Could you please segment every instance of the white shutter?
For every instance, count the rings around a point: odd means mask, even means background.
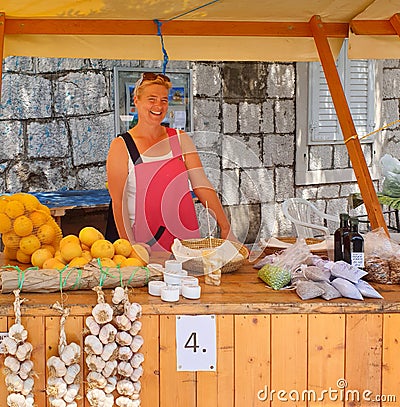
[[[374,74],[373,61],[363,60],[348,60],[347,55],[347,42],[345,42],[340,53],[336,64],[344,89],[345,93],[358,135],[362,136],[372,131],[374,126],[373,120],[374,108],[374,97],[373,90],[375,86],[374,81]],[[340,127],[322,67],[320,63],[310,63],[309,76],[310,81],[309,104],[309,144],[340,142],[343,138]]]

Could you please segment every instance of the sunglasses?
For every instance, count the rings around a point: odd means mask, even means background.
[[[160,74],[149,72],[146,72],[142,73],[140,78],[137,82],[135,87],[139,87],[144,81],[154,81],[159,78],[163,79],[166,82],[171,82],[168,76],[164,75],[165,74]]]

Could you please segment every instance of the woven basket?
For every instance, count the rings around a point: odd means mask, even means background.
[[[296,243],[297,239],[296,237],[277,237],[277,239],[285,243],[289,243],[292,244]],[[304,239],[307,245],[311,245],[320,243],[324,241],[323,239],[313,238],[306,238]],[[263,252],[264,255],[268,255],[275,252],[284,250],[282,248],[266,247]],[[312,250],[312,253],[318,255],[323,256],[327,256],[327,251],[325,250]]]
[[[201,239],[195,239],[181,240],[182,245],[192,249],[216,248],[225,242],[225,239],[213,238],[203,238]],[[222,273],[230,273],[239,269],[242,265],[245,259],[247,259],[249,255],[248,249],[244,246],[236,242],[230,241],[237,249],[239,253],[243,256],[243,259],[236,259],[229,262],[222,267],[221,270]],[[199,273],[203,273],[203,263],[201,259],[192,259],[184,262],[183,266],[191,270]]]

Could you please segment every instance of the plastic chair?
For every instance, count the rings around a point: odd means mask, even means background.
[[[329,236],[330,232],[326,225],[326,221],[339,222],[339,217],[327,214],[321,211],[312,203],[302,198],[289,198],[282,203],[282,209],[284,216],[294,224],[297,233],[297,237],[310,238],[314,238],[314,231],[319,231],[324,236]],[[314,223],[320,219],[322,224]]]

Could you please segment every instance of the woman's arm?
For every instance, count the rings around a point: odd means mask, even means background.
[[[112,200],[112,204],[115,222],[120,237],[129,240],[128,235],[125,229],[122,210],[124,190],[128,174],[128,155],[124,141],[118,137],[111,142],[106,164],[108,188]]]
[[[180,135],[182,149],[189,178],[194,192],[200,201],[205,207],[207,206],[219,225],[221,233],[221,238],[237,241],[236,237],[231,230],[231,226],[216,192],[211,183],[206,175],[196,148],[192,140],[187,133],[182,132]]]

